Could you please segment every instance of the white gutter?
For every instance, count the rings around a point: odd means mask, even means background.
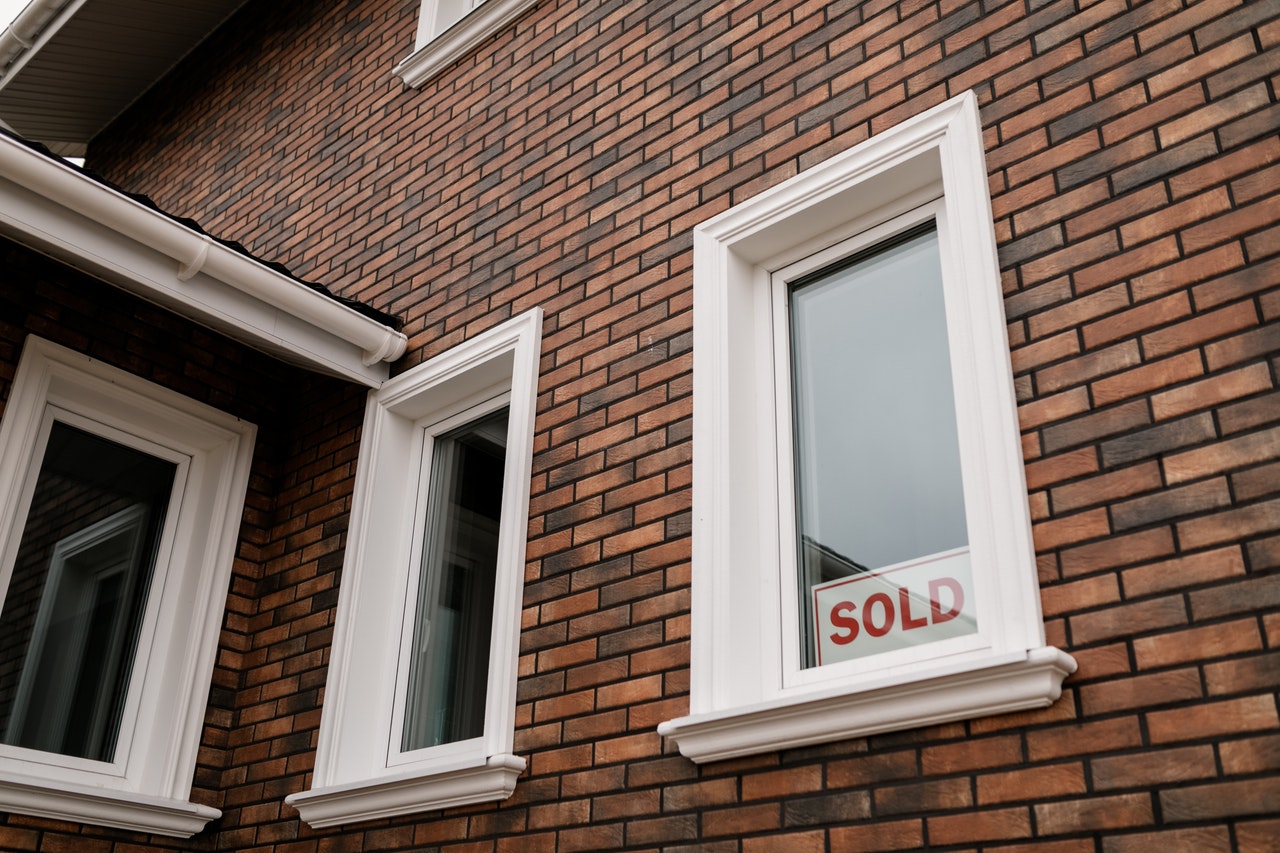
[[[334,299],[87,177],[72,167],[33,150],[11,138],[0,136],[0,232],[250,345],[309,368],[376,387],[388,377],[387,363],[400,357],[408,342],[403,334],[340,303]]]
[[[0,34],[0,78],[6,76],[12,63],[26,51],[33,47],[48,25],[62,9],[71,4],[66,0],[32,0]]]

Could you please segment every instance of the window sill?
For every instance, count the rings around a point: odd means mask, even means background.
[[[203,830],[208,823],[222,814],[218,809],[177,799],[171,799],[60,781],[55,783],[11,772],[0,772],[0,809],[23,814],[151,833],[173,837],[188,838]]]
[[[302,820],[314,829],[423,811],[505,799],[513,792],[517,778],[526,766],[525,759],[506,754],[489,757],[483,765],[424,775],[418,773],[384,777],[373,781],[339,785],[292,794],[284,801],[298,810]]]
[[[864,689],[789,697],[752,706],[683,717],[660,724],[657,731],[677,744],[680,752],[696,764],[995,714],[1046,707],[1059,698],[1063,679],[1077,669],[1074,659],[1054,647],[1040,647],[1018,657],[989,660],[959,671],[941,667],[929,673],[916,673],[898,683],[868,685]]]
[[[406,85],[418,88],[510,23],[536,0],[486,0],[468,14],[428,41],[419,41],[414,52],[395,67],[392,72],[403,79]]]

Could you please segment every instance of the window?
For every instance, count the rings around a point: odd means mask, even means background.
[[[1044,642],[976,100],[966,92],[700,225],[694,235],[694,527],[690,714],[658,727],[685,755],[699,762],[1051,704],[1075,662]]]
[[[177,464],[56,421],[52,422],[0,620],[0,669],[18,674],[15,691],[0,689],[0,743],[105,762],[112,760],[160,534],[177,473]]]
[[[0,725],[0,809],[185,837],[197,832],[220,812],[188,801],[247,482],[255,427],[123,372],[34,337],[28,339],[0,429]]]
[[[976,634],[976,622],[965,604],[972,601],[964,495],[936,226],[929,222],[806,275],[806,261],[775,274],[776,287],[785,296],[791,368],[789,377],[793,446],[795,546],[799,584],[801,660],[806,668],[846,660],[883,656],[943,639]],[[928,205],[915,216],[929,215]]]
[[[509,25],[536,0],[421,0],[414,52],[397,66],[394,72],[410,86],[419,86],[475,48],[482,42]]]
[[[508,797],[526,762],[513,754],[515,693],[542,312],[534,309],[402,374],[371,394],[366,414],[312,789],[286,798],[309,825],[320,827]],[[387,631],[388,614],[397,627]]]
[[[411,645],[401,657],[407,669],[406,696],[394,706],[403,716],[403,724],[392,728],[403,732],[399,752],[405,753],[482,736],[496,577],[508,410],[504,407],[456,429],[435,436],[424,429],[424,437],[431,445],[426,508],[416,516],[425,523],[412,539],[422,547],[421,559],[411,560],[410,591],[417,591],[412,628],[402,633]]]

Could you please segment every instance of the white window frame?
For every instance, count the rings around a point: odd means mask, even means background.
[[[414,52],[398,64],[393,72],[409,86],[421,86],[493,35],[511,23],[537,0],[422,0],[419,10]]]
[[[50,426],[56,420],[176,462],[178,473],[157,555],[114,758],[111,762],[95,761],[0,744],[0,810],[182,837],[191,837],[221,812],[189,799],[248,480],[256,428],[244,421],[33,335],[27,339],[0,427],[0,607],[8,589]]]
[[[515,700],[542,311],[535,308],[405,372],[371,394],[367,406],[314,771],[310,789],[285,798],[309,825],[317,828],[509,797],[527,762],[514,754]],[[409,586],[414,575],[415,536],[421,536],[430,436],[454,424],[464,412],[471,419],[506,403],[509,411],[484,729],[482,737],[406,752],[400,750],[405,669],[400,660],[407,634],[412,634],[416,594]]]
[[[699,225],[694,231],[694,386],[692,612],[690,713],[658,727],[688,758],[704,762],[996,713],[1048,706],[1060,696],[1062,679],[1076,668],[1069,655],[1045,645],[978,108],[974,94],[965,92]],[[979,635],[892,654],[808,669],[800,667],[795,580],[795,537],[785,279],[820,268],[928,217],[937,222],[969,537],[978,610]]]

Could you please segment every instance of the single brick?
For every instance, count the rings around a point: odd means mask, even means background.
[[[1280,819],[1272,819],[1259,821],[1235,822],[1237,849],[1234,853],[1273,853],[1276,838],[1280,838]]]
[[[1145,401],[1134,400],[1093,412],[1080,418],[1053,424],[1043,430],[1044,452],[1051,453],[1119,434],[1120,438],[1112,438],[1102,444],[1103,464],[1111,467],[1153,455],[1147,452],[1151,430],[1133,430],[1151,423],[1151,414]],[[1165,441],[1177,441],[1172,435],[1156,434]],[[1134,435],[1144,435],[1148,441],[1143,441]],[[1106,459],[1108,447],[1112,459]],[[1213,422],[1207,419],[1210,429]]]
[[[1200,698],[1204,695],[1199,672],[1193,666],[1181,669],[1161,672],[1124,679],[1116,679],[1096,684],[1081,685],[1078,689],[1084,714],[1097,715],[1124,710],[1134,710]]]
[[[1085,644],[1163,629],[1185,624],[1188,620],[1186,604],[1180,596],[1167,596],[1126,605],[1078,614],[1069,618],[1072,637],[1076,643]]]
[[[1230,478],[1233,491],[1238,501],[1248,501],[1280,492],[1280,461],[1277,461],[1233,473]]]
[[[1115,603],[1120,600],[1120,590],[1115,573],[1091,576],[1072,582],[1043,587],[1041,591],[1042,608],[1046,616],[1058,616],[1102,605]]]
[[[1109,538],[1103,542],[1093,543],[1065,550],[1059,555],[1064,576],[1073,577],[1145,562],[1153,559],[1170,556],[1174,551],[1172,532],[1167,526]]]
[[[1063,512],[1095,505],[1158,488],[1162,485],[1159,466],[1154,460],[1107,473],[1085,478],[1049,490],[1055,512]],[[1091,458],[1097,453],[1091,447],[1088,451]]]
[[[1214,586],[1190,594],[1191,610],[1195,619],[1200,620],[1210,619],[1237,613],[1265,610],[1280,605],[1280,586],[1273,575],[1261,575]]]
[[[1216,433],[1213,419],[1207,412],[1141,430],[1131,431],[1124,435],[1110,439],[1102,444],[1102,453],[1104,464],[1110,467],[1145,459],[1177,449],[1201,443],[1215,437]]]
[[[1150,741],[1157,744],[1199,739],[1209,737],[1272,729],[1280,724],[1275,704],[1270,695],[1244,697],[1148,713],[1147,718]]]
[[[1204,666],[1206,680],[1210,695],[1218,695],[1266,690],[1275,690],[1280,684],[1280,652],[1234,659]]]
[[[1215,777],[1218,772],[1212,744],[1147,750],[1115,756],[1098,757],[1090,760],[1090,776],[1095,790],[1107,790],[1148,787],[1163,784]]]
[[[1181,829],[1119,835],[1110,835],[1103,840],[1103,853],[1146,853],[1153,850],[1159,850],[1163,853],[1231,853],[1233,849],[1229,832],[1226,827],[1207,827],[1203,828]]]
[[[1077,450],[1040,459],[1025,465],[1025,475],[1028,488],[1037,489],[1097,471],[1098,465],[1097,452],[1095,448],[1085,447]]]
[[[1158,794],[1165,821],[1180,822],[1257,815],[1274,816],[1275,804],[1280,801],[1280,778],[1272,778],[1226,782],[1163,790]]]
[[[1245,570],[1243,555],[1239,546],[1230,546],[1124,570],[1121,574],[1121,580],[1126,596],[1133,597],[1198,585],[1244,574]]]
[[[955,811],[972,805],[972,795],[968,779],[956,778],[943,780],[921,782],[907,785],[881,786],[873,789],[876,815],[896,815],[915,812]]]
[[[1265,364],[1254,364],[1224,374],[1220,374],[1164,391],[1159,391],[1151,396],[1151,407],[1156,420],[1165,420],[1198,410],[1220,405],[1225,402],[1245,397],[1270,389],[1272,385],[1269,370]]]
[[[1190,451],[1168,456],[1160,463],[1169,483],[1178,483],[1266,460],[1280,458],[1280,426],[1272,429],[1247,434]]]
[[[802,832],[794,832],[772,836],[744,838],[742,842],[742,853],[826,853],[826,843],[825,832],[821,830]]]
[[[1134,657],[1140,669],[1153,669],[1204,660],[1208,660],[1260,649],[1262,644],[1255,621],[1249,618],[1230,622],[1193,626],[1183,630],[1167,633],[1159,637],[1146,637],[1133,640]]]
[[[1274,530],[1280,529],[1280,498],[1180,522],[1177,526],[1178,534],[1183,546],[1189,549],[1216,545]]]
[[[926,775],[940,775],[993,767],[1008,763],[1020,762],[1022,751],[1020,739],[1012,735],[1003,735],[998,737],[988,738],[973,737],[955,743],[926,747],[921,750],[921,765]]]
[[[1083,794],[1087,791],[1083,765],[1078,762],[1024,768],[1005,772],[979,775],[976,780],[978,804],[982,806],[1029,800],[1037,800]]]
[[[796,797],[787,799],[783,804],[783,825],[787,827],[818,826],[849,822],[871,817],[871,794],[866,791],[845,791],[810,797]]]
[[[1105,509],[1094,509],[1061,518],[1049,520],[1033,525],[1033,536],[1037,552],[1048,551],[1102,536],[1110,532],[1110,527]]]
[[[1219,744],[1223,770],[1227,775],[1244,775],[1280,769],[1280,734],[1269,734],[1261,736],[1225,741]]]
[[[1029,732],[1026,735],[1028,755],[1032,761],[1046,761],[1056,759],[1096,755],[1134,748],[1142,744],[1143,736],[1138,719],[1132,715],[1093,721]]]
[[[832,849],[866,851],[866,853],[879,853],[883,851],[916,850],[923,847],[923,821],[919,819],[896,821],[878,821],[869,824],[832,827],[828,832],[831,840]]]
[[[1038,831],[1049,835],[1148,825],[1153,821],[1152,803],[1150,794],[1123,794],[1110,796],[1098,796],[1067,801],[1037,804],[1034,808]]]
[[[1220,477],[1214,479],[1167,489],[1154,494],[1115,504],[1111,508],[1113,524],[1117,532],[1165,521],[1191,514],[1229,505],[1232,500],[1226,478]]]

